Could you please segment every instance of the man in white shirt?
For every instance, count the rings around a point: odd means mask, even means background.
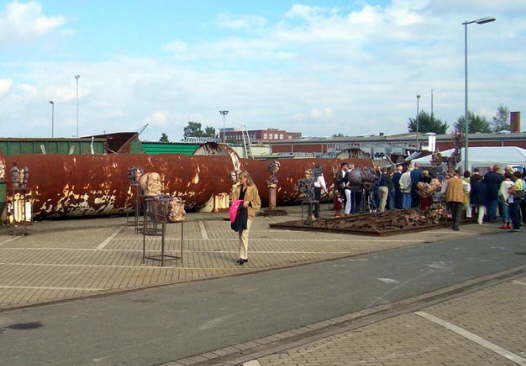
[[[344,161],[341,165],[341,169],[336,175],[335,181],[336,187],[339,192],[342,199],[345,200],[345,214],[348,214],[347,207],[349,207],[349,213],[351,205],[350,207],[351,202],[350,191],[346,189],[347,183],[347,174],[349,170],[349,165]]]
[[[354,168],[354,165],[350,164],[349,167],[348,171],[346,172],[346,176],[345,197],[346,199],[344,213],[345,215],[349,215],[351,213],[352,207],[352,192],[349,183],[349,175]]]
[[[400,185],[400,190],[402,194],[402,207],[403,209],[407,209],[411,208],[411,190],[412,186],[411,175],[411,168],[407,167],[404,167],[404,173],[401,175],[399,183]]]
[[[325,180],[323,174],[323,172],[319,164],[316,164],[314,170],[315,179],[314,186],[314,199],[319,202],[317,203],[319,204],[314,205],[314,216],[315,218],[319,218],[319,206],[321,199],[321,194],[323,189],[323,192],[328,193]]]

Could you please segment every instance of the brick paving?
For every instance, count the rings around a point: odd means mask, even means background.
[[[123,227],[126,218],[102,218],[39,222],[34,225],[29,236],[15,238],[0,232],[0,309],[79,297],[107,292],[118,291],[251,272],[271,268],[278,268],[425,243],[472,236],[497,230],[495,226],[486,225],[482,226],[474,225],[464,226],[461,232],[453,232],[447,229],[435,229],[427,232],[413,233],[381,238],[345,234],[274,230],[269,229],[268,224],[298,218],[299,207],[286,207],[291,215],[282,217],[257,217],[251,232],[249,252],[250,262],[241,268],[234,262],[237,257],[238,245],[236,233],[230,230],[228,222],[223,220],[226,214],[189,214],[185,223],[184,262],[168,261],[162,269],[157,262],[151,261],[142,264],[142,236],[136,234],[132,227]],[[168,225],[167,250],[177,253],[179,248],[180,225]],[[148,238],[148,252],[154,252],[159,249],[160,239]]]
[[[526,365],[526,360],[514,362],[460,335],[415,314],[411,313],[382,321],[356,330],[329,337],[316,342],[281,353],[274,354],[257,360],[261,366],[284,366],[307,365],[311,366],[350,365],[421,366],[456,365],[471,365],[475,366],[494,365]],[[526,277],[495,286],[424,309],[423,311],[462,328],[509,351],[522,358],[526,358],[526,287]]]

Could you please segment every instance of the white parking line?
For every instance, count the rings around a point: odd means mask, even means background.
[[[517,364],[522,366],[526,366],[526,359],[491,342],[476,335],[464,329],[428,313],[419,311],[414,313],[432,322],[442,326],[447,329],[463,337],[468,339],[477,344],[496,353]]]
[[[102,242],[96,247],[97,250],[101,250],[113,240],[125,227],[126,226],[122,226],[118,229]]]
[[[190,267],[168,266],[164,266],[162,267],[158,265],[157,266],[145,265],[119,265],[85,264],[64,264],[42,263],[33,263],[11,262],[0,262],[0,265],[13,266],[23,266],[50,267],[60,267],[73,268],[77,267],[84,268],[113,268],[136,269],[161,269],[159,270],[167,269],[190,270],[247,270],[259,268],[260,267],[244,267],[237,265],[232,264],[232,267],[219,267],[215,268],[211,267]]]
[[[251,253],[262,254],[352,254],[355,252],[349,251],[295,251],[291,250],[287,251],[267,251],[251,250]],[[92,252],[96,252],[100,249],[88,248],[47,248],[37,247],[35,248],[2,248],[0,249],[21,251],[25,250],[29,251],[33,250],[40,251],[44,250],[57,251],[71,251]],[[185,253],[239,253],[239,250],[184,250]],[[105,249],[104,252],[114,252],[133,253],[137,253],[142,252],[142,249]],[[166,253],[178,253],[180,250],[166,250]]]
[[[254,360],[250,360],[252,361],[245,362],[244,361],[243,366],[260,366],[262,365],[258,362],[260,361]]]
[[[521,285],[526,286],[526,282],[518,281],[519,280],[515,280],[511,282],[515,283],[513,284],[517,284]]]
[[[21,236],[15,236],[17,237],[13,237],[5,240],[1,242],[0,241],[0,246],[1,246],[8,243],[19,239],[23,237]]]
[[[203,221],[199,221],[199,226],[202,238],[202,239],[207,240],[209,239],[208,234],[205,226]]]
[[[100,291],[105,289],[91,288],[85,288],[63,287],[51,287],[29,286],[14,286],[0,285],[1,290],[2,289],[32,289],[53,290],[65,290],[86,291]]]

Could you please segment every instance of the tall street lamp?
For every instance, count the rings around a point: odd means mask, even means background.
[[[79,137],[79,80],[80,76],[78,73],[76,76],[75,74],[76,84],[76,137]]]
[[[229,112],[228,110],[223,110],[218,112],[222,115],[223,121],[223,129],[222,134],[219,135],[223,138],[221,139],[224,144],[225,140],[225,119]]]
[[[469,21],[463,22],[462,25],[464,25],[465,31],[465,94],[465,136],[464,159],[464,170],[467,171],[468,169],[468,164],[469,132],[468,107],[468,46],[467,29],[469,24],[483,24],[495,21],[496,19],[493,17],[487,17]]]
[[[49,102],[51,105],[51,138],[55,137],[54,136],[54,103],[55,105],[54,101],[49,101]]]
[[[420,101],[421,95],[417,95],[417,105],[416,124],[416,140],[417,150],[419,150],[419,123],[420,105]]]

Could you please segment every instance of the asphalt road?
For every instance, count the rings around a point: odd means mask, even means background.
[[[213,280],[189,283],[129,293],[10,311],[0,313],[0,365],[12,366],[65,365],[150,365],[169,361],[284,331],[388,302],[400,300],[474,278],[526,264],[526,233],[500,233],[472,238],[430,244],[286,269]]]

